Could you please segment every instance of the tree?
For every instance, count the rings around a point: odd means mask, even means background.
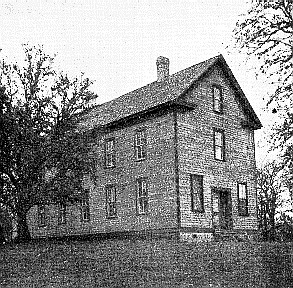
[[[3,205],[0,205],[0,245],[5,242],[7,241],[11,241],[12,237],[12,219],[10,214],[8,210],[3,207]]]
[[[273,104],[276,107],[271,111],[274,113],[279,113],[280,121],[276,126],[272,134],[273,147],[279,150],[282,157],[283,167],[286,171],[290,180],[288,183],[292,198],[293,200],[293,114],[293,0],[281,0],[269,1],[259,0],[252,2],[250,9],[238,21],[234,30],[234,45],[242,52],[247,53],[249,59],[257,60],[259,71],[258,73],[266,76],[273,88],[273,92],[270,96],[267,105]]]
[[[293,240],[293,218],[289,215],[285,213],[281,213],[281,215],[276,224],[276,233],[279,240],[284,241],[292,242]]]
[[[259,227],[262,234],[264,240],[268,241],[274,241],[276,237],[276,217],[279,212],[280,214],[280,208],[282,207],[284,200],[281,194],[286,190],[282,176],[282,166],[275,162],[271,162],[266,164],[263,168],[257,171],[258,205],[258,213]]]
[[[3,60],[0,69],[0,101],[1,113],[0,124],[2,128],[1,133],[1,165],[0,170],[1,180],[0,202],[9,208],[16,217],[17,223],[17,241],[24,241],[29,240],[30,236],[26,220],[27,213],[32,206],[46,203],[70,201],[76,200],[81,190],[82,175],[88,171],[90,164],[87,157],[90,147],[87,140],[86,133],[78,129],[79,115],[87,111],[91,100],[95,99],[96,95],[88,90],[93,81],[83,77],[71,79],[62,72],[57,73],[53,67],[54,58],[44,52],[42,46],[35,46],[23,45],[25,58],[24,65],[10,64]]]
[[[259,71],[269,78],[275,89],[275,93],[272,94],[268,102],[279,101],[279,103],[287,99],[290,99],[292,95],[293,71],[293,4],[292,0],[260,1],[254,1],[248,12],[239,19],[233,32],[236,46],[242,52],[246,52],[251,59],[257,57],[259,65]]]

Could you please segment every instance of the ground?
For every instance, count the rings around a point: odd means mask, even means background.
[[[153,287],[278,287],[282,288],[293,287],[293,243],[247,243],[227,242],[190,244],[183,242],[177,242],[173,240],[124,240],[111,240],[103,241],[91,240],[93,241],[49,242],[0,246],[0,287]]]

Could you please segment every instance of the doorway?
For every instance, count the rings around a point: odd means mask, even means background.
[[[213,213],[213,224],[215,229],[228,230],[233,228],[232,215],[231,193],[231,189],[215,188],[214,187],[212,191]]]

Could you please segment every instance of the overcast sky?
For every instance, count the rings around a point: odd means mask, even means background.
[[[0,47],[3,53],[9,57],[17,59],[21,53],[21,43],[43,44],[46,51],[53,53],[58,52],[58,62],[61,68],[75,75],[82,70],[90,78],[96,81],[93,89],[99,96],[99,102],[105,102],[156,80],[156,58],[161,55],[170,58],[170,74],[174,73],[218,54],[222,53],[244,91],[251,104],[266,127],[272,117],[260,109],[265,106],[262,100],[265,92],[265,86],[260,82],[256,82],[254,76],[243,63],[243,56],[228,55],[225,49],[231,38],[231,33],[239,15],[245,12],[247,5],[245,0],[125,0],[121,1],[115,0],[108,1],[100,0],[50,0],[0,0]],[[258,133],[257,140],[262,139],[262,134]],[[262,152],[261,157],[266,157]]]

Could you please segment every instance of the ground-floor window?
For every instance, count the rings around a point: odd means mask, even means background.
[[[58,224],[65,224],[66,222],[66,218],[67,208],[65,203],[60,203],[59,206]]]
[[[238,207],[239,215],[242,216],[247,216],[248,214],[248,201],[247,188],[247,184],[245,183],[238,183]]]
[[[190,182],[191,202],[191,210],[194,212],[204,212],[204,206],[203,187],[203,176],[201,175],[190,174]]]
[[[148,196],[147,179],[145,178],[139,178],[140,179],[137,179],[136,183],[137,207],[137,213],[140,214],[146,214],[148,210]]]
[[[39,205],[37,209],[38,221],[38,225],[41,227],[46,225],[46,219],[45,206],[43,205]]]
[[[109,218],[113,218],[117,216],[116,198],[116,186],[114,185],[107,185],[106,188],[106,207],[107,217]]]
[[[84,193],[84,195],[81,201],[81,220],[85,222],[89,221],[90,219],[90,215],[89,198],[89,192],[87,189]]]

